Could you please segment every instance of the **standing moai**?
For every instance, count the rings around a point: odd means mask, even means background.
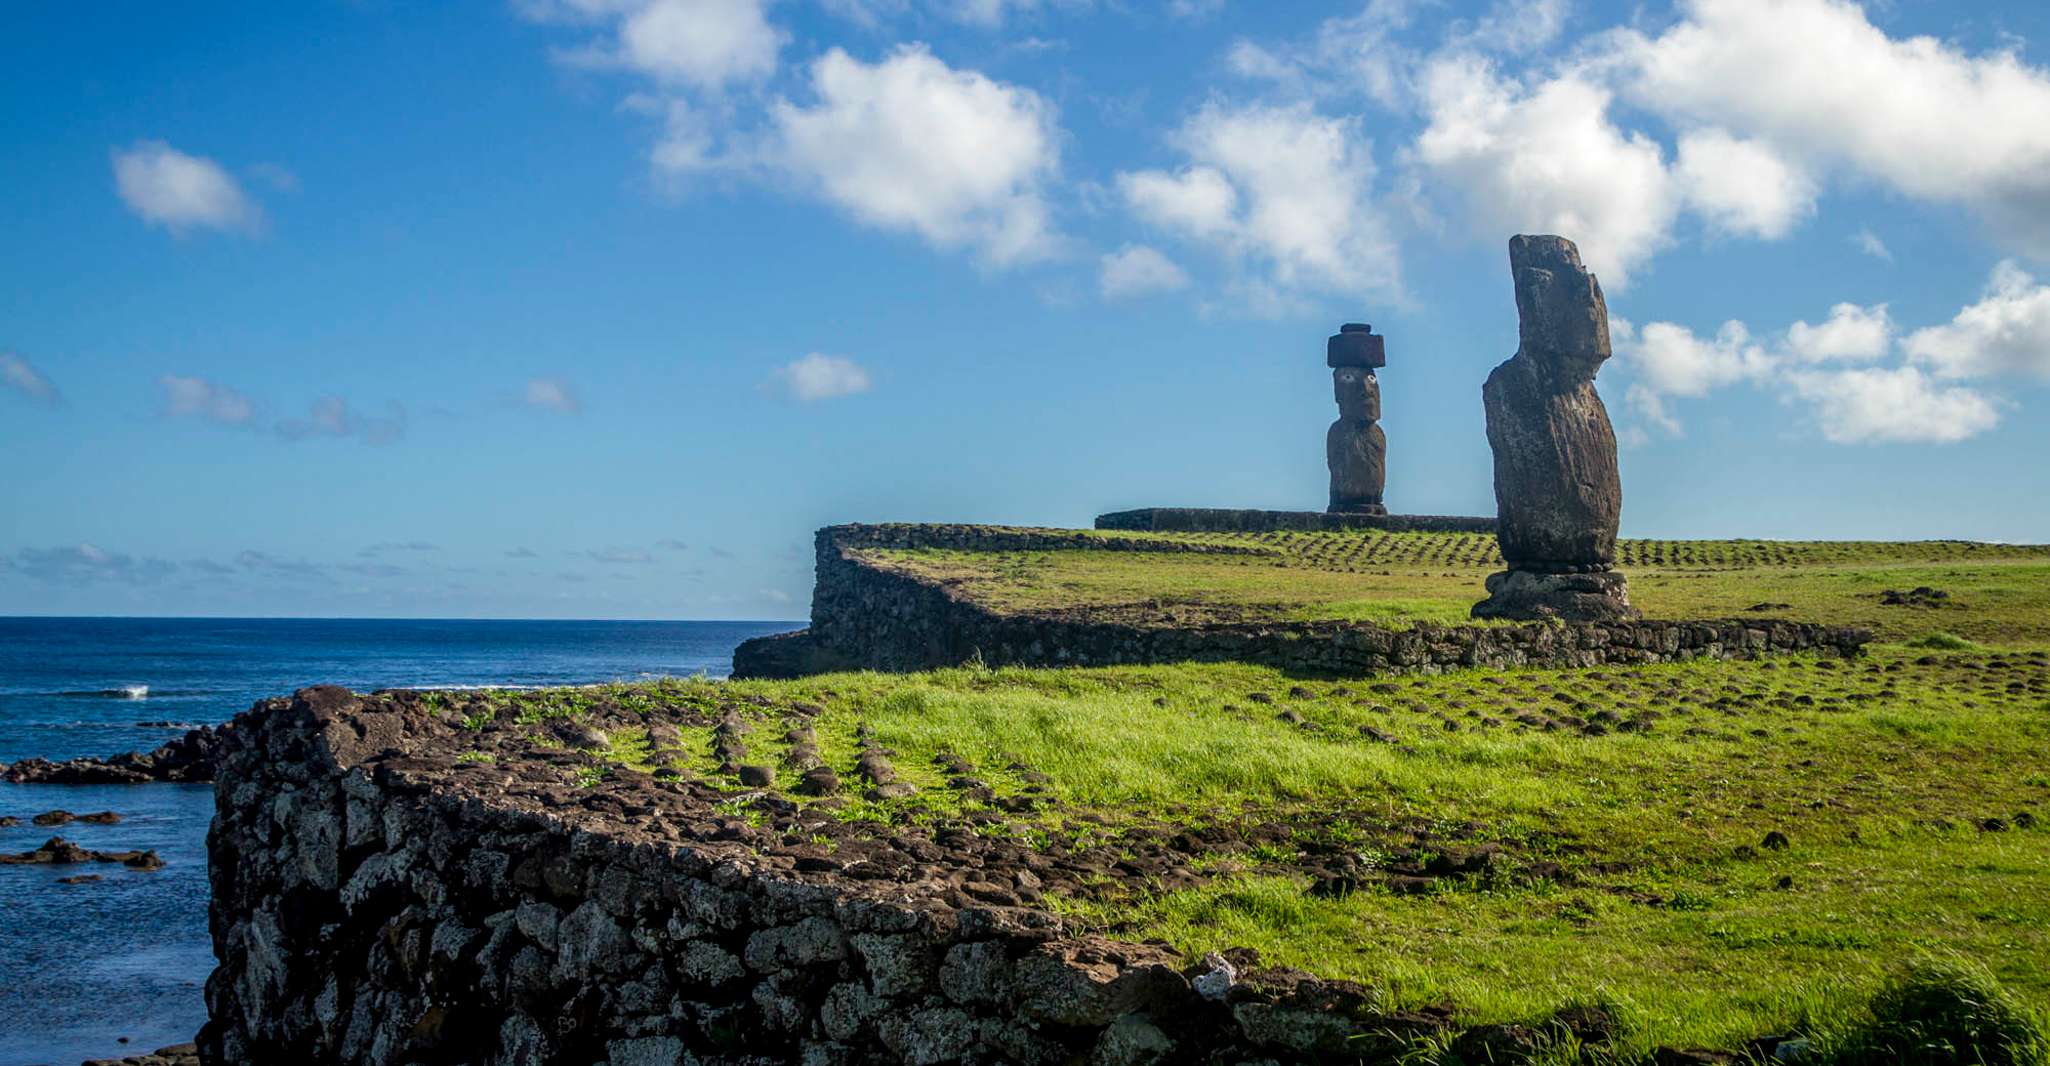
[[[1575,244],[1561,236],[1513,236],[1509,248],[1520,326],[1520,346],[1515,355],[1492,371],[1483,388],[1488,440],[1493,450],[1499,545],[1509,569],[1486,579],[1489,598],[1471,609],[1475,618],[1621,620],[1639,616],[1628,600],[1625,577],[1613,569],[1621,500],[1615,435],[1593,379],[1611,351],[1604,297],[1597,279],[1584,268]]]
[[[1385,366],[1384,337],[1372,334],[1369,324],[1344,324],[1327,343],[1327,365],[1332,369],[1335,398],[1341,414],[1327,431],[1327,459],[1330,475],[1329,513],[1387,514],[1384,504],[1386,440],[1378,424],[1381,413],[1381,397],[1374,369]]]

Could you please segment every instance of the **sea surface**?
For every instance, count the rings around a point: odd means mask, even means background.
[[[316,684],[341,684],[360,691],[392,687],[543,686],[728,673],[733,648],[744,639],[799,627],[796,622],[690,622],[0,618],[0,763],[35,755],[56,760],[153,748],[194,725],[224,722],[261,698]],[[75,1065],[88,1058],[117,1057],[190,1040],[206,1018],[201,989],[213,963],[207,926],[205,834],[212,814],[212,789],[203,785],[58,786],[0,784],[0,815],[17,815],[24,825],[0,830],[0,852],[21,852],[59,834],[94,850],[156,849],[167,865],[154,873],[99,867],[0,866],[0,1066]],[[33,828],[29,816],[58,807],[78,813],[115,810],[120,824]],[[97,883],[62,886],[57,879],[81,872],[102,874]]]

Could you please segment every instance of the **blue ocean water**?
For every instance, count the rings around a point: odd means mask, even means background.
[[[151,749],[192,725],[224,722],[260,698],[323,682],[354,688],[559,685],[699,674],[724,677],[739,641],[797,627],[793,622],[635,622],[0,618],[0,763],[31,756],[59,759]],[[151,873],[109,867],[0,866],[0,1066],[77,1063],[190,1040],[205,1017],[200,988],[213,964],[206,920],[205,833],[213,811],[210,787],[186,785],[64,786],[0,784],[0,814],[21,817],[22,827],[0,829],[0,851],[19,853],[59,834],[95,850],[157,849],[168,865]],[[119,824],[32,828],[29,816],[54,808],[121,813]],[[102,874],[101,882],[62,886],[56,879],[83,872]]]

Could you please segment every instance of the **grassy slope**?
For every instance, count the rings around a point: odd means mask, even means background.
[[[1432,676],[1311,682],[1237,665],[833,675],[792,682],[687,682],[517,696],[535,717],[575,712],[577,700],[608,699],[658,715],[664,706],[733,707],[760,719],[751,759],[776,762],[780,719],[799,701],[825,707],[816,727],[825,761],[850,780],[864,722],[922,792],[908,801],[849,803],[845,819],[947,821],[979,813],[946,789],[932,756],[958,752],[1005,794],[1012,756],[1049,775],[1059,807],[979,827],[1032,839],[1110,838],[1166,824],[1287,827],[1279,842],[1204,858],[1205,885],[1116,902],[1056,901],[1078,925],[1127,939],[1163,938],[1188,952],[1252,945],[1269,961],[1368,982],[1400,1005],[1451,1003],[1468,1023],[1538,1019],[1564,1004],[1606,1002],[1627,1021],[1626,1049],[1663,1044],[1734,1048],[1758,1034],[1846,1024],[1888,975],[1916,958],[1975,959],[2036,1004],[2050,1001],[2050,552],[1963,545],[1627,545],[1635,595],[1651,614],[1731,615],[1758,601],[1795,604],[1780,616],[1875,625],[1887,642],[1855,664],[1801,658],[1589,670],[1474,671]],[[1380,617],[1458,619],[1492,561],[1486,537],[1351,538],[1298,534],[1245,539],[1277,548],[1272,560],[1080,552],[1003,555],[892,553],[888,564],[967,582],[976,596],[1009,609],[1146,604],[1134,618],[1234,603],[1298,617],[1371,616],[1376,603],[1404,605]],[[1335,899],[1315,896],[1297,858],[1341,845],[1369,868],[1433,848],[1502,844],[1505,857],[1485,874],[1441,879],[1423,896],[1373,887]],[[745,791],[719,777],[707,728],[684,728],[682,770]],[[1953,607],[1882,607],[1877,591],[1921,584],[1950,590]],[[647,744],[632,734],[615,737],[617,758],[648,768]],[[1784,851],[1760,848],[1769,831],[1792,841]]]

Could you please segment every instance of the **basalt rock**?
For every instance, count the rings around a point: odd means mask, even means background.
[[[147,753],[131,752],[104,758],[90,757],[57,762],[33,757],[0,766],[0,782],[50,784],[120,784],[166,782],[204,783],[213,780],[213,759],[222,742],[218,727],[199,727]]]
[[[1557,236],[1517,236],[1509,242],[1520,328],[1520,347],[1514,356],[1496,368],[1483,386],[1488,438],[1493,451],[1499,546],[1510,570],[1488,579],[1490,598],[1472,609],[1477,618],[1616,620],[1635,618],[1622,577],[1612,571],[1622,498],[1614,432],[1593,380],[1611,352],[1605,303],[1598,280],[1584,268],[1574,243]]]

